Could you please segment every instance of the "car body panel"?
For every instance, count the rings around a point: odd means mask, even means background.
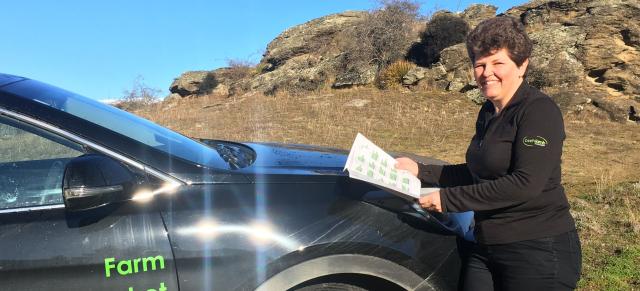
[[[177,278],[169,241],[160,215],[156,212],[133,210],[126,207],[110,207],[101,208],[96,211],[74,214],[67,213],[63,208],[36,211],[0,213],[0,266],[1,290],[128,290],[130,286],[135,290],[146,290],[150,288],[158,288],[162,282],[170,290],[177,290]],[[131,264],[123,264],[120,269],[125,275],[121,275],[117,268],[119,261],[153,257],[162,256],[164,263],[164,269],[157,260],[156,270],[147,262],[147,272],[143,271],[144,265],[140,260],[136,273],[134,260]],[[106,273],[105,260],[113,257],[114,269],[109,268],[109,278]]]
[[[332,183],[319,183],[313,182],[292,184],[276,183],[258,183],[242,185],[203,185],[176,195],[166,201],[166,210],[163,214],[174,249],[181,287],[191,290],[210,290],[210,285],[225,290],[252,290],[261,282],[286,268],[307,260],[325,256],[341,254],[355,254],[383,258],[400,265],[424,278],[435,272],[442,262],[455,250],[453,236],[444,236],[439,226],[428,221],[416,222],[411,226],[403,216],[358,200],[358,196],[366,193],[344,192],[346,179],[340,178]],[[364,191],[367,185],[360,185]]]

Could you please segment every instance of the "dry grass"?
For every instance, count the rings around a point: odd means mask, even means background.
[[[388,151],[404,151],[437,158],[454,163],[463,162],[467,144],[473,134],[475,118],[479,108],[459,94],[446,94],[439,92],[381,91],[369,88],[336,91],[327,90],[304,95],[280,94],[276,96],[250,95],[227,99],[211,96],[184,100],[171,104],[156,105],[136,113],[189,136],[240,141],[262,141],[313,144],[348,149],[358,131]],[[567,137],[563,157],[563,179],[583,243],[583,276],[579,287],[583,290],[640,289],[640,273],[632,265],[640,262],[640,189],[640,126],[633,124],[622,124],[603,120],[598,114],[587,110],[579,114],[565,115]]]
[[[608,177],[596,182],[595,189],[584,188],[583,192],[577,190],[571,198],[572,212],[576,220],[582,241],[583,253],[583,274],[580,286],[582,290],[640,290],[640,271],[637,267],[640,262],[640,228],[639,211],[636,206],[640,203],[640,183],[622,183],[614,184]]]
[[[422,93],[387,91],[365,88],[348,90],[319,92],[300,96],[285,93],[274,96],[254,95],[225,99],[209,97],[181,101],[170,108],[157,106],[136,113],[189,136],[223,139],[238,141],[265,141],[322,145],[348,149],[358,131],[389,151],[404,151],[433,156],[446,160],[460,162],[466,149],[462,146],[472,137],[472,125],[475,119],[477,107],[458,96],[447,96],[442,93]]]

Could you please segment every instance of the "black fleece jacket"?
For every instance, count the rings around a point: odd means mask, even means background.
[[[510,101],[500,113],[496,114],[493,104],[488,101],[481,107],[476,124],[476,131],[467,150],[465,164],[440,166],[419,164],[418,177],[425,183],[438,185],[444,188],[440,191],[443,211],[458,212],[471,210],[475,211],[475,235],[478,242],[484,244],[501,244],[556,235],[575,229],[575,223],[569,212],[569,205],[561,181],[561,158],[563,142],[565,135],[562,115],[557,105],[545,94],[523,82]]]

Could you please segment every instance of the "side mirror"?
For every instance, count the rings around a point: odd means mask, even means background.
[[[119,162],[109,157],[98,154],[89,154],[75,158],[68,162],[65,168],[63,180],[63,195],[64,203],[67,209],[73,211],[86,210],[98,207],[130,198],[135,182],[135,177],[131,171]]]

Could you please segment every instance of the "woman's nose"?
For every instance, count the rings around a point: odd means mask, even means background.
[[[485,65],[482,74],[485,78],[486,77],[493,75],[493,70],[491,66],[492,65]]]

